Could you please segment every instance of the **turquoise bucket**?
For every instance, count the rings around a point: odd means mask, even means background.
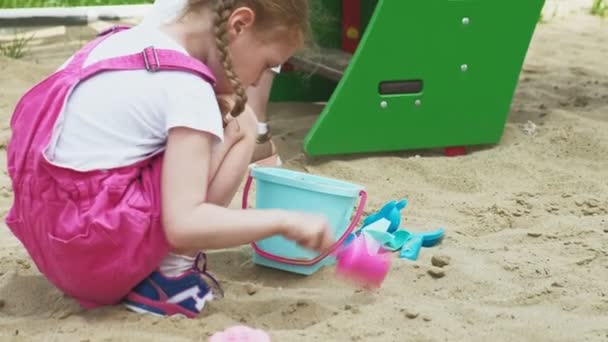
[[[274,236],[252,243],[254,250],[253,260],[255,264],[300,274],[309,275],[317,271],[323,266],[335,264],[335,258],[332,256],[356,226],[365,206],[366,194],[362,186],[338,180],[285,169],[264,167],[253,168],[245,186],[243,197],[243,208],[248,209],[247,199],[253,179],[256,179],[256,192],[255,196],[257,209],[279,209],[304,212],[325,215],[329,222],[336,241],[333,247],[323,255],[298,246],[295,242],[288,240],[281,236]],[[358,196],[362,197],[355,217],[351,220]]]

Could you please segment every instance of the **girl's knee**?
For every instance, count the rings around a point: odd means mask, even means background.
[[[257,121],[256,117],[254,113],[248,105],[245,110],[236,118],[231,119],[224,132],[225,140],[229,141],[233,141],[235,143],[245,141],[254,145],[257,137]]]
[[[246,106],[245,110],[238,116],[236,120],[239,126],[235,125],[241,138],[251,140],[251,139],[255,140],[257,136],[257,119],[253,110],[248,106]]]

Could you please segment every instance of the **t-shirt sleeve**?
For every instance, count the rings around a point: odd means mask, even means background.
[[[215,93],[210,83],[195,75],[183,72],[172,72],[167,78],[165,85],[166,93],[165,128],[167,133],[171,128],[180,127],[185,127],[209,133],[217,137],[219,141],[223,141],[223,129],[221,113],[217,101]]]

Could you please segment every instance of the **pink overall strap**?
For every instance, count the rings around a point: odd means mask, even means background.
[[[215,77],[209,68],[204,64],[194,58],[174,50],[156,49],[153,47],[148,47],[139,53],[102,60],[82,69],[80,73],[80,80],[83,81],[92,76],[103,71],[132,70],[146,70],[150,72],[155,72],[169,70],[189,71],[203,78],[213,85],[215,85]]]

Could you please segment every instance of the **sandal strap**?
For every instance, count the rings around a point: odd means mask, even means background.
[[[258,134],[256,140],[258,144],[262,144],[267,142],[271,140],[272,138],[272,136],[269,129],[266,133],[262,134]]]

